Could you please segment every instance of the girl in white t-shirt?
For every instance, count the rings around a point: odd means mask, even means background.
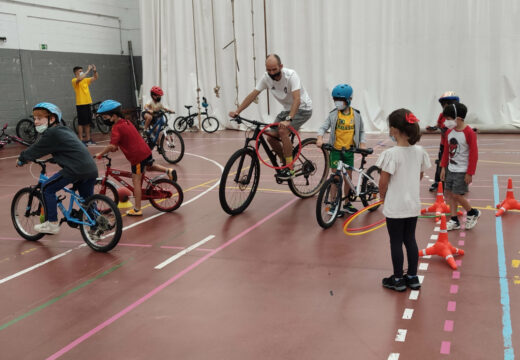
[[[420,139],[420,130],[417,119],[412,112],[406,109],[398,109],[391,113],[388,118],[390,137],[396,142],[396,146],[382,152],[376,164],[381,170],[379,189],[381,198],[384,202],[383,214],[386,218],[387,227],[390,238],[391,252],[394,273],[389,277],[383,279],[382,283],[384,287],[403,292],[407,286],[413,289],[421,288],[417,275],[418,255],[418,249],[415,237],[415,232],[418,215],[420,214],[420,181],[423,176],[424,170],[431,166],[428,154],[422,147],[415,145]],[[403,271],[404,256],[402,247],[404,243],[407,252],[408,268],[407,275]]]

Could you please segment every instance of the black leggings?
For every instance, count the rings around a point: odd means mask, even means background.
[[[387,229],[390,237],[391,252],[394,274],[397,277],[403,277],[403,268],[404,258],[402,245],[404,244],[407,252],[408,268],[407,274],[413,276],[417,275],[418,257],[418,248],[415,237],[415,232],[418,217],[411,217],[409,218],[386,218]]]
[[[439,183],[441,181],[440,177],[441,169],[440,163],[442,159],[444,149],[444,145],[442,144],[440,144],[438,156],[438,159],[435,161],[436,165],[435,179],[435,183]]]

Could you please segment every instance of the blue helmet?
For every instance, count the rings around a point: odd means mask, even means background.
[[[460,102],[460,98],[456,94],[454,91],[448,91],[444,93],[443,93],[439,99],[440,104],[441,103],[449,101],[456,102]]]
[[[340,84],[336,86],[335,86],[332,92],[332,97],[335,98],[340,98],[345,99],[345,101],[350,105],[350,101],[353,94],[353,90],[351,86],[347,84]]]
[[[57,124],[61,122],[62,118],[62,113],[58,106],[48,102],[43,102],[36,104],[33,108],[33,110],[40,109],[44,109],[55,115],[57,118],[56,124],[57,122]]]
[[[114,100],[106,100],[102,102],[97,110],[96,114],[103,114],[108,112],[115,111],[119,110],[122,104]]]

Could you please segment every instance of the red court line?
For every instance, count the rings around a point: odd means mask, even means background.
[[[87,339],[94,335],[144,302],[194,269],[203,263],[211,257],[232,244],[276,215],[294,203],[299,198],[295,198],[284,205],[237,235],[209,253],[202,257],[186,268],[133,303],[86,333],[76,339],[52,355],[47,358],[47,360],[54,360],[65,354]]]

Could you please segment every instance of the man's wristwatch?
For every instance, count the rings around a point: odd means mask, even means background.
[[[290,115],[288,115],[287,117],[286,115],[285,121],[289,121],[292,122],[292,119]]]

